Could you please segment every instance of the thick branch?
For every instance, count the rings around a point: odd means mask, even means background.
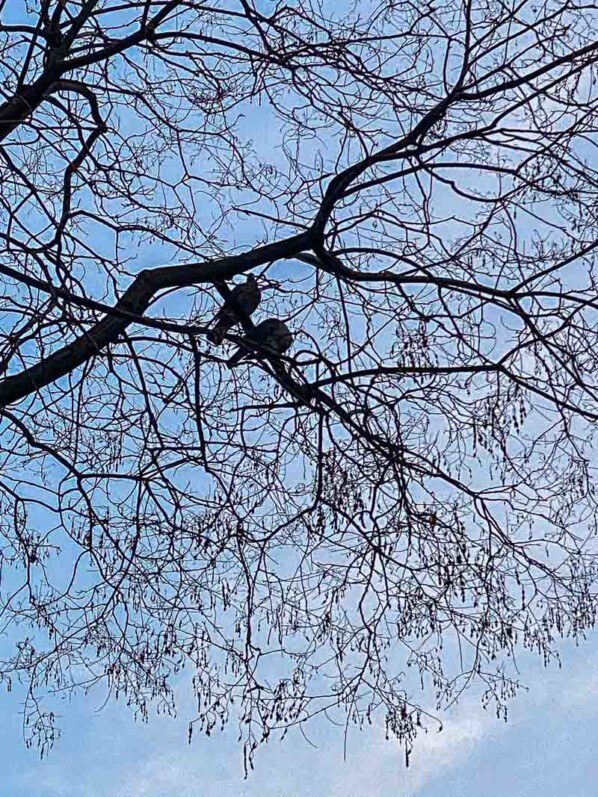
[[[281,241],[260,247],[246,253],[203,263],[158,268],[141,272],[116,304],[114,313],[108,314],[93,327],[70,343],[33,366],[0,382],[0,408],[14,403],[71,372],[109,345],[116,342],[122,333],[133,321],[131,314],[139,316],[144,313],[153,297],[161,290],[229,279],[238,274],[268,262],[293,256],[309,246],[309,234],[303,233]]]
[[[60,75],[57,69],[45,71],[40,78],[30,85],[24,87],[21,92],[16,94],[0,106],[0,141],[4,140],[11,133],[39,107],[52,85]]]
[[[165,4],[147,25],[143,26],[133,34],[99,51],[66,61],[66,58],[72,45],[92,11],[96,0],[86,3],[68,31],[58,44],[49,50],[47,64],[39,78],[19,91],[0,106],[0,141],[4,140],[13,131],[39,107],[48,93],[61,87],[57,83],[64,74],[104,60],[152,38],[156,29],[179,4],[181,0],[171,0]]]

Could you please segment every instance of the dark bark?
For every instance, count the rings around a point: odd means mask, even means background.
[[[153,298],[161,290],[229,279],[238,274],[271,261],[291,257],[308,247],[311,237],[307,234],[300,234],[291,238],[257,248],[249,252],[198,265],[169,266],[141,272],[116,304],[112,315],[107,315],[89,330],[59,350],[19,373],[5,378],[0,382],[0,406],[4,407],[16,402],[71,372],[111,344],[115,343],[134,319],[120,313],[142,316]]]

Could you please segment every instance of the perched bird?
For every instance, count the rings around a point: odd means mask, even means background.
[[[245,282],[234,287],[229,298],[224,303],[213,320],[213,326],[207,335],[208,340],[215,345],[221,344],[227,332],[240,321],[237,309],[242,310],[248,317],[258,308],[261,298],[261,292],[255,276],[250,274]]]
[[[259,323],[250,335],[246,335],[243,340],[250,344],[262,347],[264,353],[270,353],[278,355],[283,353],[292,345],[293,337],[285,322],[274,318],[269,318]],[[259,354],[258,350],[249,346],[244,346],[243,341],[233,356],[228,361],[229,368],[237,365],[244,359],[248,359]]]

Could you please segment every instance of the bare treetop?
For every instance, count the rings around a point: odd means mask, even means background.
[[[517,684],[511,657],[523,646],[551,659],[558,635],[582,636],[595,621],[596,513],[592,434],[598,417],[598,296],[595,265],[596,188],[595,151],[596,14],[576,1],[314,2],[72,0],[0,1],[0,452],[1,617],[9,640],[0,651],[0,677],[26,683],[27,738],[45,747],[55,732],[48,694],[91,687],[122,695],[145,717],[152,703],[174,712],[174,677],[185,667],[197,699],[195,726],[208,733],[231,717],[240,719],[247,758],[271,733],[324,713],[350,722],[381,721],[410,751],[419,726],[472,685],[502,713]]]

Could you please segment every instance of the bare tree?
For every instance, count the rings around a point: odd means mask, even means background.
[[[1,463],[2,679],[26,684],[27,739],[45,748],[54,735],[51,695],[97,686],[125,697],[143,718],[153,705],[175,711],[173,684],[185,667],[198,702],[194,727],[208,733],[231,717],[240,722],[246,758],[271,734],[323,713],[359,725],[379,718],[410,752],[418,728],[471,684],[502,713],[517,684],[513,656],[523,647],[554,657],[558,636],[583,636],[596,618],[596,496],[591,462],[598,366],[598,298],[593,260],[597,178],[592,166],[597,46],[591,5],[570,0],[333,1],[181,0],[0,0]],[[224,346],[209,344],[210,323],[224,299],[228,315]],[[252,273],[262,293],[241,303],[236,289]],[[282,344],[264,335],[267,317],[284,321]]]

